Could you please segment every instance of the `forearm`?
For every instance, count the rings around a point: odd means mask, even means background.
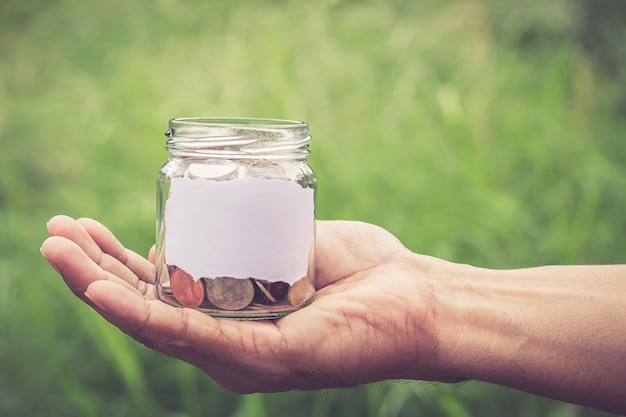
[[[438,279],[435,296],[437,300],[435,315],[439,329],[439,359],[449,367],[448,373],[466,379],[475,379],[504,385],[549,397],[626,414],[626,266],[557,266],[505,271],[489,270],[454,264],[448,277]]]

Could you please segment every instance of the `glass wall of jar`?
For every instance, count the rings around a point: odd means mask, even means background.
[[[213,316],[243,319],[268,319],[277,318],[303,307],[312,301],[315,291],[315,197],[317,178],[307,161],[310,138],[307,123],[286,120],[215,118],[181,118],[170,120],[167,141],[168,160],[159,170],[157,182],[157,226],[156,285],[159,298],[168,304],[196,309]]]

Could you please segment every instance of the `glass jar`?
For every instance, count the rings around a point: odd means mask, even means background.
[[[158,173],[157,200],[156,285],[159,298],[168,304],[196,309],[216,317],[244,319],[274,319],[302,308],[311,302],[315,293],[315,198],[317,179],[307,160],[310,137],[307,123],[284,120],[213,118],[180,118],[170,120],[166,147],[169,158]]]

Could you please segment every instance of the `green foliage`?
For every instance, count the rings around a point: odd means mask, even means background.
[[[45,237],[45,221],[55,213],[93,217],[110,227],[128,247],[145,254],[154,240],[155,175],[165,158],[163,133],[169,118],[183,116],[240,116],[300,119],[310,123],[313,136],[311,163],[319,174],[319,218],[357,219],[379,224],[396,234],[411,250],[496,269],[555,263],[626,263],[626,148],[623,133],[626,129],[624,85],[624,7],[619,1],[609,2],[461,0],[325,1],[134,1],[82,2],[58,0],[0,3],[0,363],[0,414],[8,416],[80,415],[85,416],[408,416],[598,416],[602,413],[480,383],[457,386],[388,382],[347,390],[243,396],[228,393],[192,367],[140,347],[76,300],[42,259],[37,249]]]

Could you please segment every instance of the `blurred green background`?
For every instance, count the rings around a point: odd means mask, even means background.
[[[392,230],[412,251],[491,268],[512,268],[544,264],[626,263],[626,4],[622,1],[511,0],[217,1],[137,0],[133,1],[3,0],[0,4],[0,411],[2,416],[375,416],[600,416],[604,413],[477,382],[453,386],[411,382],[384,382],[347,390],[241,396],[228,393],[192,367],[144,348],[119,332],[74,298],[39,254],[47,219],[58,213],[96,218],[111,228],[128,247],[144,255],[154,240],[155,175],[166,157],[163,134],[169,118],[191,116],[239,116],[299,119],[309,122],[313,136],[311,162],[319,175],[318,217],[324,219],[360,219]]]

